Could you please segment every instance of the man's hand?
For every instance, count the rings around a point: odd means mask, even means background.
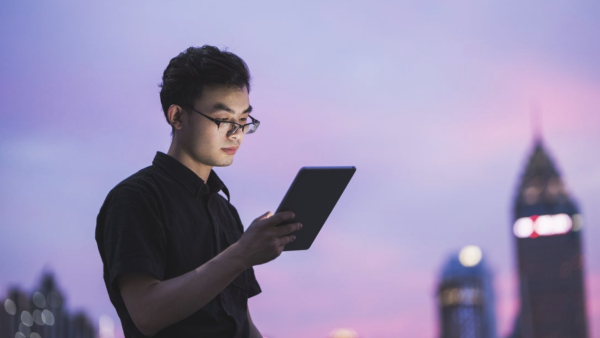
[[[270,261],[278,257],[284,249],[285,245],[295,240],[295,236],[290,234],[302,228],[302,224],[298,223],[292,223],[279,226],[277,225],[291,220],[296,216],[290,211],[275,214],[268,212],[255,219],[235,245],[244,253],[244,261],[248,267],[265,263]]]

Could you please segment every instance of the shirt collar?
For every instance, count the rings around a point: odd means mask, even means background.
[[[196,197],[211,194],[215,194],[222,190],[227,197],[228,201],[231,199],[227,188],[215,172],[211,170],[206,185],[204,182],[199,176],[183,164],[174,158],[161,152],[157,152],[152,164],[157,166],[166,172],[170,176],[179,183],[191,194]]]

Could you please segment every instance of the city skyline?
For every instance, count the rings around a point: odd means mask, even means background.
[[[497,326],[500,337],[511,334],[519,306],[518,273],[515,255],[512,211],[517,183],[535,143],[530,119],[532,102],[542,113],[542,136],[583,216],[585,277],[590,337],[600,336],[600,270],[599,223],[600,179],[600,68],[600,2],[557,3],[508,1],[476,3],[400,3],[377,1],[280,3],[201,2],[159,3],[53,3],[34,1],[0,3],[0,170],[0,291],[15,283],[30,288],[45,265],[52,268],[69,294],[70,304],[96,318],[105,315],[119,323],[103,284],[101,261],[93,238],[96,217],[107,192],[124,178],[149,165],[156,151],[168,151],[171,128],[165,123],[158,95],[160,77],[170,58],[192,45],[210,44],[227,48],[247,61],[253,78],[250,100],[255,117],[261,121],[260,131],[247,137],[230,167],[215,169],[228,187],[245,227],[257,216],[276,208],[301,166],[356,165],[355,176],[309,251],[284,253],[278,260],[255,268],[263,293],[250,300],[253,321],[265,336],[293,338],[326,336],[336,328],[350,328],[365,338],[431,337],[438,333],[435,288],[443,257],[468,244],[481,246],[495,275]]]
[[[114,331],[107,335],[99,335],[93,320],[89,318],[85,312],[80,310],[72,311],[68,309],[66,293],[58,285],[53,273],[46,269],[41,275],[37,286],[28,293],[17,285],[11,286],[7,291],[6,297],[0,298],[2,305],[0,312],[0,338],[114,338]]]

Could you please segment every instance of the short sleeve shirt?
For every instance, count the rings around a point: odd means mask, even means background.
[[[150,166],[141,170],[120,183],[110,191],[97,217],[96,239],[104,267],[104,280],[110,299],[120,317],[126,338],[145,337],[134,324],[126,308],[118,287],[117,278],[125,273],[148,273],[160,280],[166,280],[177,277],[197,268],[210,260],[239,239],[243,232],[243,227],[237,211],[229,201],[229,194],[226,187],[213,170],[206,183],[187,167],[168,155],[158,152]],[[189,317],[160,331],[155,337],[226,337],[245,338],[249,336],[249,325],[247,313],[247,299],[262,292],[251,267],[236,277],[233,282],[207,304]]]

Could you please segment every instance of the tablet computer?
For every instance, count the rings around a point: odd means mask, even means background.
[[[356,170],[352,165],[351,167],[302,167],[295,178],[282,201],[277,209],[277,212],[286,211],[291,211],[295,213],[295,218],[287,223],[293,223],[298,222],[303,224],[302,229],[293,233],[296,237],[295,241],[289,243],[285,246],[284,251],[305,250],[309,249],[338,201]]]

